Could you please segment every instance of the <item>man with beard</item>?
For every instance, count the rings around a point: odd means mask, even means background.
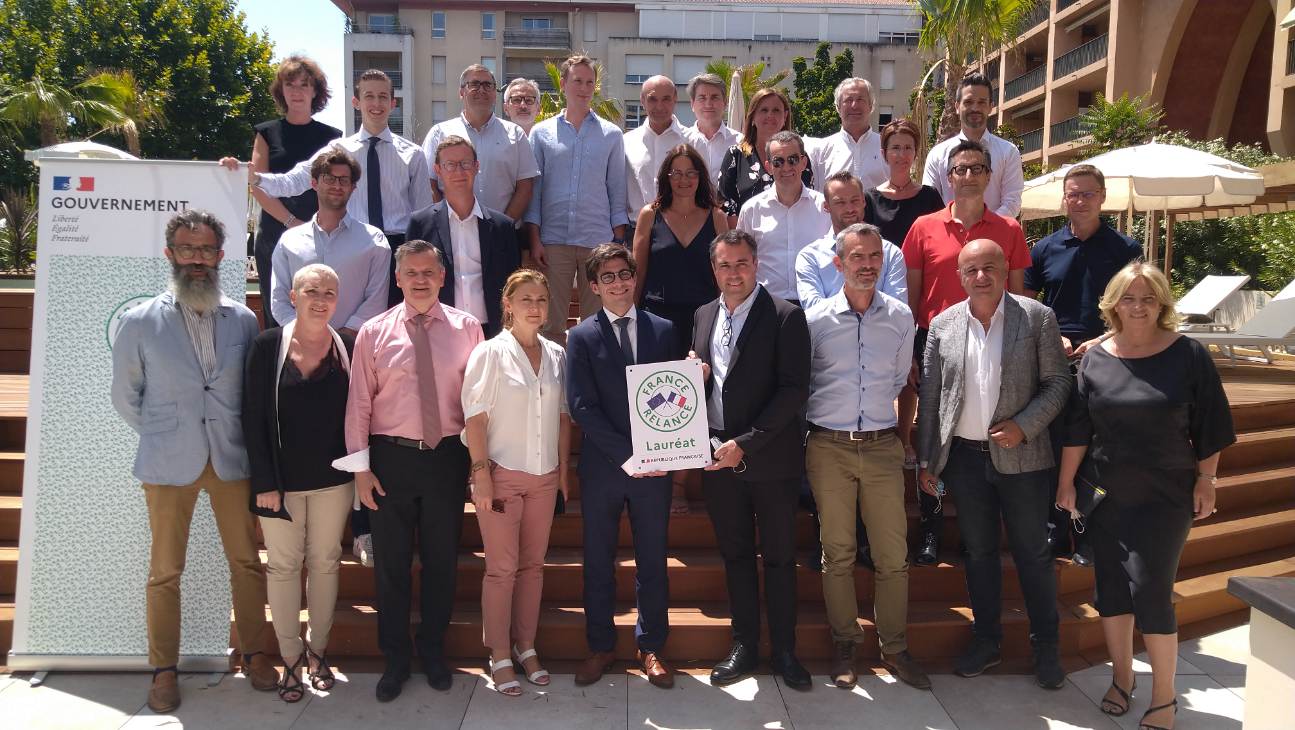
[[[1020,151],[1015,144],[987,131],[987,120],[990,107],[991,86],[988,78],[978,73],[971,73],[960,81],[957,109],[961,127],[959,133],[933,147],[926,158],[922,183],[937,189],[945,201],[954,200],[954,186],[948,175],[952,150],[965,140],[977,142],[985,148],[995,163],[984,193],[985,202],[990,210],[1005,218],[1016,218],[1020,212],[1024,180]]]
[[[235,621],[243,667],[255,690],[274,690],[279,676],[264,650],[274,638],[265,617],[266,593],[265,573],[257,553],[254,518],[248,508],[250,498],[249,467],[241,426],[240,409],[245,349],[258,332],[256,316],[246,307],[220,294],[217,265],[223,257],[224,227],[212,213],[191,209],[172,218],[165,229],[165,255],[172,265],[171,289],[124,314],[113,349],[112,403],[125,422],[140,435],[133,473],[143,484],[152,541],[148,583],[146,591],[149,662],[155,668],[147,704],[156,713],[170,713],[181,704],[177,676],[181,619],[180,588],[193,512],[200,491],[207,492],[229,565]]]

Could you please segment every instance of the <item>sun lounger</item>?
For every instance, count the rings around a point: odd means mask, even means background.
[[[1222,330],[1226,331],[1228,327],[1215,321],[1217,312],[1227,300],[1251,279],[1248,275],[1224,276],[1208,275],[1181,298],[1177,304],[1177,311],[1184,319],[1183,331],[1207,331]]]
[[[1187,335],[1206,345],[1215,345],[1234,362],[1237,358],[1234,347],[1251,347],[1259,350],[1267,362],[1272,364],[1272,347],[1284,347],[1289,352],[1295,348],[1295,297],[1271,300],[1250,319],[1235,332],[1188,332]]]

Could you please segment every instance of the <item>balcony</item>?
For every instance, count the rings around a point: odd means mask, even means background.
[[[387,24],[355,24],[348,21],[345,32],[349,34],[374,34],[397,35],[414,35],[413,29],[407,26]]]
[[[1081,116],[1074,116],[1051,125],[1050,136],[1050,145],[1053,146],[1064,144],[1075,140],[1085,136],[1081,122]]]
[[[1081,0],[1057,0],[1057,12],[1060,13],[1064,11],[1064,10],[1080,1]]]
[[[1043,129],[1041,128],[1030,132],[1024,133],[1021,138],[1021,148],[1022,154],[1027,154],[1041,150],[1043,137]]]
[[[991,85],[990,104],[995,107],[998,106],[1000,96],[998,87],[995,85]]]
[[[547,28],[539,29],[505,28],[503,44],[505,48],[522,49],[571,49],[571,36],[569,28]]]
[[[1037,26],[1047,21],[1050,16],[1051,8],[1051,0],[1043,0],[1040,5],[1023,20],[1020,25],[1018,34],[1024,34],[1032,30]]]
[[[393,89],[403,89],[403,74],[400,70],[378,69],[384,72],[391,80]],[[353,79],[355,86],[358,86],[361,76],[368,69],[356,71]]]
[[[1106,58],[1108,49],[1108,34],[1104,34],[1083,44],[1071,51],[1057,58],[1054,63],[1053,79],[1059,79]]]
[[[1021,96],[1044,85],[1046,77],[1046,67],[1042,65],[1007,82],[1004,87],[1004,101],[1009,101],[1014,98]]]
[[[1289,75],[1295,75],[1295,38],[1291,38],[1288,42],[1287,47],[1286,74]]]

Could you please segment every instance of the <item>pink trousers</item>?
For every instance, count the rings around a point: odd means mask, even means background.
[[[558,482],[558,470],[541,476],[491,465],[491,474],[495,500],[503,500],[504,512],[488,511],[478,516],[484,547],[486,565],[482,588],[483,642],[497,660],[507,657],[512,643],[533,644],[536,635],[543,583],[543,570],[553,518]]]

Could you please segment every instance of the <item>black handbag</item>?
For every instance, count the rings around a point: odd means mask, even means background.
[[[1075,478],[1075,500],[1076,514],[1072,515],[1072,520],[1076,533],[1083,533],[1087,521],[1107,495],[1106,489],[1100,486],[1095,467],[1092,462],[1086,460],[1081,466]]]

